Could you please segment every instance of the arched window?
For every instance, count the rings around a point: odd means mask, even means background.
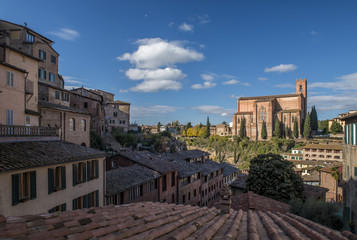
[[[300,92],[302,92],[302,85],[300,85]]]
[[[240,118],[238,118],[238,124],[240,124]]]
[[[74,118],[70,118],[69,121],[69,130],[71,131],[75,131],[75,119]]]
[[[258,116],[259,121],[266,121],[267,112],[265,107],[264,106],[260,106],[262,107],[259,109],[258,115],[259,117]]]
[[[86,131],[86,120],[82,119],[81,122],[81,131]]]

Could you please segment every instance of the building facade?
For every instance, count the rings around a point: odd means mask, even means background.
[[[312,161],[319,161],[327,163],[339,162],[343,162],[343,156],[342,152],[343,148],[342,145],[332,144],[308,144],[303,147],[303,160],[307,161],[311,160]]]
[[[301,126],[306,116],[307,106],[307,79],[296,79],[296,94],[277,95],[253,97],[242,97],[237,100],[237,111],[233,117],[233,124],[232,135],[239,135],[240,128],[243,117],[245,120],[245,131],[243,135],[248,137],[252,140],[261,140],[261,132],[263,121],[266,123],[267,137],[269,140],[273,135],[276,118],[280,120],[282,129],[287,127],[291,130],[293,130],[294,122],[296,120],[301,131]]]

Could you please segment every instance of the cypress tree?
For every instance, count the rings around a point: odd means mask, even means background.
[[[293,135],[296,140],[299,136],[298,125],[297,119],[295,118],[293,131]]]
[[[278,118],[275,119],[274,135],[275,137],[280,138],[281,138],[281,124]]]
[[[267,133],[266,124],[264,120],[263,119],[261,133],[261,138],[263,139],[267,139]]]
[[[311,135],[311,122],[310,115],[308,112],[304,123],[304,127],[303,134],[306,139]]]
[[[285,137],[286,139],[290,138],[290,128],[289,130],[288,126],[286,126],[285,131]]]
[[[206,130],[205,137],[206,138],[208,138],[210,135],[210,127],[211,125],[209,121],[209,116],[207,116]]]
[[[246,128],[245,124],[246,126],[245,121],[245,117],[242,117],[241,122],[239,134],[240,138],[242,138],[246,136],[245,131],[245,126]]]

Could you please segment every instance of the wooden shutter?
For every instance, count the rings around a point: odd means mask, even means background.
[[[88,195],[84,195],[82,199],[83,199],[83,208],[87,208],[88,206]]]
[[[99,176],[99,161],[97,160],[95,160],[95,178],[98,178]]]
[[[54,192],[54,169],[52,168],[48,168],[48,194],[50,194]]]
[[[61,210],[62,212],[66,211],[66,203],[65,203],[61,205]]]
[[[65,189],[66,187],[66,175],[65,166],[62,166],[61,169],[61,189]]]
[[[13,174],[12,177],[12,205],[17,205],[19,202],[19,174]]]
[[[83,167],[82,171],[83,175],[83,182],[86,182],[87,181],[86,172],[87,174],[86,169],[86,165],[85,161],[82,165]]]
[[[91,161],[87,161],[87,181],[90,181],[91,179]]]
[[[72,210],[76,210],[77,208],[77,199],[73,199],[72,204]]]
[[[96,203],[94,204],[96,204],[95,207],[99,207],[99,190],[96,190],[95,193],[95,199]]]
[[[36,198],[36,171],[31,171],[30,174],[30,199],[32,199]]]
[[[71,165],[74,167],[72,167],[73,175],[73,186],[77,185],[77,165],[75,164]]]

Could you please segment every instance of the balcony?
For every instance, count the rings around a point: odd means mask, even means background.
[[[34,86],[33,82],[27,79],[26,78],[25,90],[26,94],[30,94],[33,95],[34,93]]]
[[[23,141],[44,140],[42,141],[51,140],[59,140],[59,128],[49,128],[33,126],[28,126],[8,125],[0,125],[0,142],[19,141]]]

